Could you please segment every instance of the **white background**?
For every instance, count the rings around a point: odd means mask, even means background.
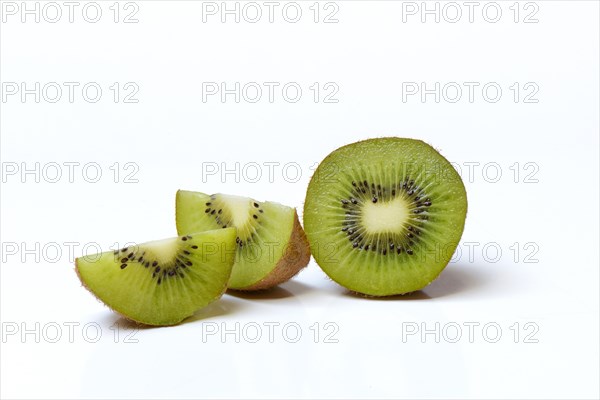
[[[498,23],[487,22],[481,2],[469,23],[468,8],[459,2],[463,16],[456,24],[450,7],[436,24],[434,16],[408,15],[412,5],[398,1],[338,1],[333,6],[320,3],[319,23],[314,22],[313,2],[298,2],[304,14],[296,24],[285,21],[279,4],[271,24],[262,1],[263,18],[257,23],[208,15],[204,23],[202,1],[137,1],[136,24],[121,21],[136,8],[120,3],[119,23],[114,23],[113,1],[101,2],[101,21],[92,24],[83,18],[81,2],[70,24],[66,5],[58,23],[5,13],[0,27],[1,133],[2,186],[1,195],[1,397],[6,398],[259,398],[599,398],[599,277],[598,238],[599,7],[596,1],[541,1],[516,4],[520,12],[516,24],[513,1],[497,3],[503,12]],[[108,251],[115,243],[138,242],[174,236],[174,194],[178,188],[245,195],[301,208],[314,165],[340,145],[377,136],[415,137],[429,142],[460,168],[469,196],[469,212],[459,254],[434,284],[410,296],[378,300],[356,297],[329,280],[313,261],[293,280],[270,292],[254,295],[229,294],[177,327],[140,329],[119,318],[84,290],[75,275],[69,248],[79,257],[90,242]],[[258,103],[210,96],[203,102],[203,82],[280,83],[272,103],[265,92]],[[65,85],[62,98],[52,104],[56,92],[40,93],[41,98],[6,94],[24,81],[29,89],[51,83],[78,82],[72,104]],[[438,104],[432,95],[403,97],[406,82],[426,83],[429,89],[456,81],[464,90],[462,99],[452,104],[455,92],[442,93]],[[304,90],[299,102],[288,102],[281,95],[282,85],[295,81]],[[104,90],[97,103],[84,100],[80,88],[93,81]],[[480,89],[488,82],[500,86],[503,92],[497,103],[483,97]],[[325,83],[337,85],[336,103],[323,103]],[[137,85],[136,103],[123,103],[127,82]],[[94,168],[81,172],[87,162],[101,167],[103,176],[94,184]],[[317,81],[323,91],[316,104],[310,87]],[[479,83],[470,102],[464,81]],[[65,162],[79,163],[71,183]],[[40,177],[20,174],[24,168],[34,169],[39,162]],[[117,104],[109,87],[117,81],[121,89]],[[235,330],[238,322],[240,337],[221,335],[221,329]],[[322,22],[335,7],[337,23]],[[258,325],[263,331],[259,342],[251,343]],[[267,323],[277,324],[270,344]],[[536,24],[522,21],[535,10]],[[61,164],[62,177],[55,184],[56,167]],[[525,103],[525,95],[537,87],[537,93]],[[220,174],[237,166],[239,174]],[[463,336],[452,344],[459,326]],[[298,326],[302,336],[292,344]]]

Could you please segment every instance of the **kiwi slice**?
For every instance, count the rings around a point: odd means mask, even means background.
[[[146,243],[109,252],[82,257],[76,260],[76,271],[83,285],[109,307],[130,320],[150,325],[173,325],[192,315],[195,311],[220,298],[225,290],[232,268],[236,234],[234,228],[209,231]]]
[[[392,137],[366,140],[342,147],[332,152],[318,167],[309,184],[304,209],[304,225],[314,258],[328,276],[352,291],[375,296],[402,294],[421,289],[433,281],[447,265],[462,235],[467,209],[467,199],[464,184],[452,165],[432,147],[422,141]]]
[[[178,190],[176,197],[176,213],[177,231],[182,235],[191,232],[196,232],[208,229],[235,227],[237,231],[236,243],[237,249],[232,273],[228,286],[233,289],[242,290],[257,290],[270,288],[288,280],[309,263],[310,251],[305,234],[301,226],[295,209],[273,202],[260,202],[251,198],[222,194],[209,195],[198,192]]]

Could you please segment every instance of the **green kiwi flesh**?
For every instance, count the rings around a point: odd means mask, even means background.
[[[273,202],[260,202],[250,198],[224,194],[216,194],[210,195],[198,192],[179,190],[176,196],[176,214],[177,230],[180,235],[210,229],[220,229],[235,226],[237,233],[235,240],[236,250],[234,266],[228,286],[232,289],[243,290],[253,290],[266,289],[288,280],[308,264],[310,257],[308,242],[301,226],[295,209]]]
[[[342,147],[334,151],[321,162],[309,184],[304,209],[304,226],[315,260],[330,278],[352,291],[374,296],[402,294],[422,289],[436,278],[450,261],[463,232],[467,209],[467,199],[464,184],[453,166],[431,146],[419,140],[392,137],[366,140]]]
[[[230,228],[203,232],[136,245],[113,251],[83,257],[76,259],[76,272],[85,287],[109,307],[130,320],[149,325],[173,325],[192,315],[196,311],[221,297],[224,292],[232,270],[236,236],[235,229]]]

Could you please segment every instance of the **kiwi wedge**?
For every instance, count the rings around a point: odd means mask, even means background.
[[[149,325],[172,325],[178,323],[199,309],[220,298],[226,288],[232,269],[236,233],[234,228],[209,231],[136,245],[118,250],[83,257],[76,259],[76,272],[85,287],[109,307],[130,320]]]
[[[216,194],[210,195],[198,192],[178,190],[176,197],[176,216],[177,230],[180,235],[210,229],[235,227],[237,232],[235,240],[236,252],[232,274],[228,285],[230,289],[243,290],[258,290],[270,288],[288,280],[308,264],[310,257],[310,251],[305,234],[301,226],[295,209],[273,202],[260,202],[250,198],[224,194]]]
[[[304,207],[304,225],[314,259],[330,278],[350,290],[371,296],[383,296],[407,293],[421,289],[433,281],[448,264],[462,235],[467,211],[467,198],[464,184],[453,166],[431,146],[419,140],[390,137],[366,140],[342,147],[332,152],[321,162],[310,181]]]

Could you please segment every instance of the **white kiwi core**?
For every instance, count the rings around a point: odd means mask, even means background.
[[[178,252],[179,247],[178,242],[182,239],[175,237],[177,238],[172,238],[145,243],[142,247],[141,245],[143,251],[147,251],[150,255],[150,256],[146,258],[152,258],[156,260],[160,264],[166,264],[172,262]],[[139,252],[140,254],[143,252]]]
[[[231,222],[235,227],[239,228],[243,228],[249,222],[251,209],[252,209],[252,200],[246,197],[232,195],[218,194],[219,199],[225,203],[231,215]]]
[[[397,197],[390,201],[374,203],[370,202],[363,203],[361,223],[366,232],[371,234],[386,233],[399,233],[403,232],[405,225],[409,220],[410,213],[409,206],[406,200],[400,197]]]

